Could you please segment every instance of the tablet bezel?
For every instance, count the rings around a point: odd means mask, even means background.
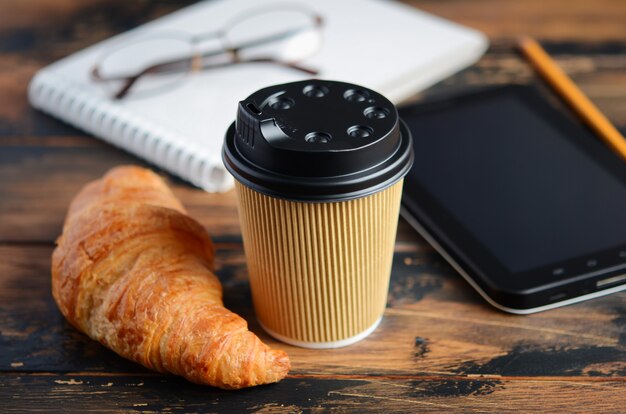
[[[452,261],[467,273],[481,293],[507,311],[530,310],[594,294],[601,290],[614,290],[616,286],[608,286],[599,290],[596,283],[606,277],[626,271],[626,234],[624,244],[611,248],[588,253],[582,256],[515,273],[510,271],[460,222],[411,177],[410,172],[405,178],[403,197],[403,213],[424,236],[432,238]],[[513,95],[535,114],[558,130],[562,137],[578,147],[596,164],[618,179],[626,186],[626,164],[600,141],[598,137],[580,122],[549,103],[533,86],[508,85],[440,101],[413,105],[399,109],[400,116],[406,120],[435,111],[444,111],[448,108],[483,100]]]

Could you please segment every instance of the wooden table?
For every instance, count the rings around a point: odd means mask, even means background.
[[[513,411],[626,412],[626,292],[530,316],[512,316],[492,309],[401,219],[387,309],[381,327],[366,340],[345,349],[317,351],[296,348],[273,341],[257,326],[252,308],[233,193],[208,194],[164,173],[192,215],[203,223],[220,249],[218,273],[224,285],[226,305],[246,318],[263,340],[290,353],[293,368],[288,378],[277,384],[232,393],[190,384],[183,379],[155,374],[125,360],[74,330],[60,315],[50,294],[50,256],[70,199],[82,185],[117,165],[146,163],[30,108],[25,98],[28,81],[37,69],[87,45],[183,6],[171,1],[77,1],[10,0],[0,3],[0,411],[239,412],[354,412],[509,412]],[[430,1],[410,2],[423,9],[482,30],[490,36],[493,47],[479,63],[414,99],[491,84],[538,82],[526,63],[513,52],[513,37],[525,32],[538,38],[609,117],[626,133],[626,5],[621,1],[545,1],[503,2],[495,0]]]

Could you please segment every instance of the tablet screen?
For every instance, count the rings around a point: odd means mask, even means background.
[[[580,147],[564,136],[562,131],[514,95],[495,96],[462,105],[456,105],[403,118],[414,136],[415,163],[408,179],[418,183],[513,274],[614,247],[626,243],[626,185],[602,167]],[[579,127],[583,139],[598,140],[593,134]]]

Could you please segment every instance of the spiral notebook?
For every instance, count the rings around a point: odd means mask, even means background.
[[[221,29],[236,16],[253,7],[278,7],[290,3],[262,0],[252,3],[246,0],[215,0],[201,2],[85,49],[42,69],[34,76],[29,87],[29,100],[32,105],[112,144],[122,148],[208,191],[225,191],[231,187],[232,179],[222,165],[221,150],[224,133],[234,119],[237,103],[256,90],[269,85],[305,79],[310,76],[292,69],[267,63],[244,64],[193,73],[176,87],[152,96],[113,100],[109,92],[91,78],[92,67],[105,52],[125,42],[169,32],[194,34]],[[298,63],[319,70],[318,78],[345,81],[362,85],[381,92],[396,103],[471,64],[483,54],[487,46],[486,38],[478,32],[396,2],[381,0],[318,0],[307,6],[323,17],[323,44],[315,54]]]

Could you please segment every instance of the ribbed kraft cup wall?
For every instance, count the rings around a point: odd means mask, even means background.
[[[294,340],[313,343],[339,341],[358,335],[373,325],[385,310],[402,190],[402,180],[384,190],[369,196],[349,201],[326,203],[310,203],[290,201],[267,196],[236,182],[243,239],[255,310],[261,323],[271,331]]]

